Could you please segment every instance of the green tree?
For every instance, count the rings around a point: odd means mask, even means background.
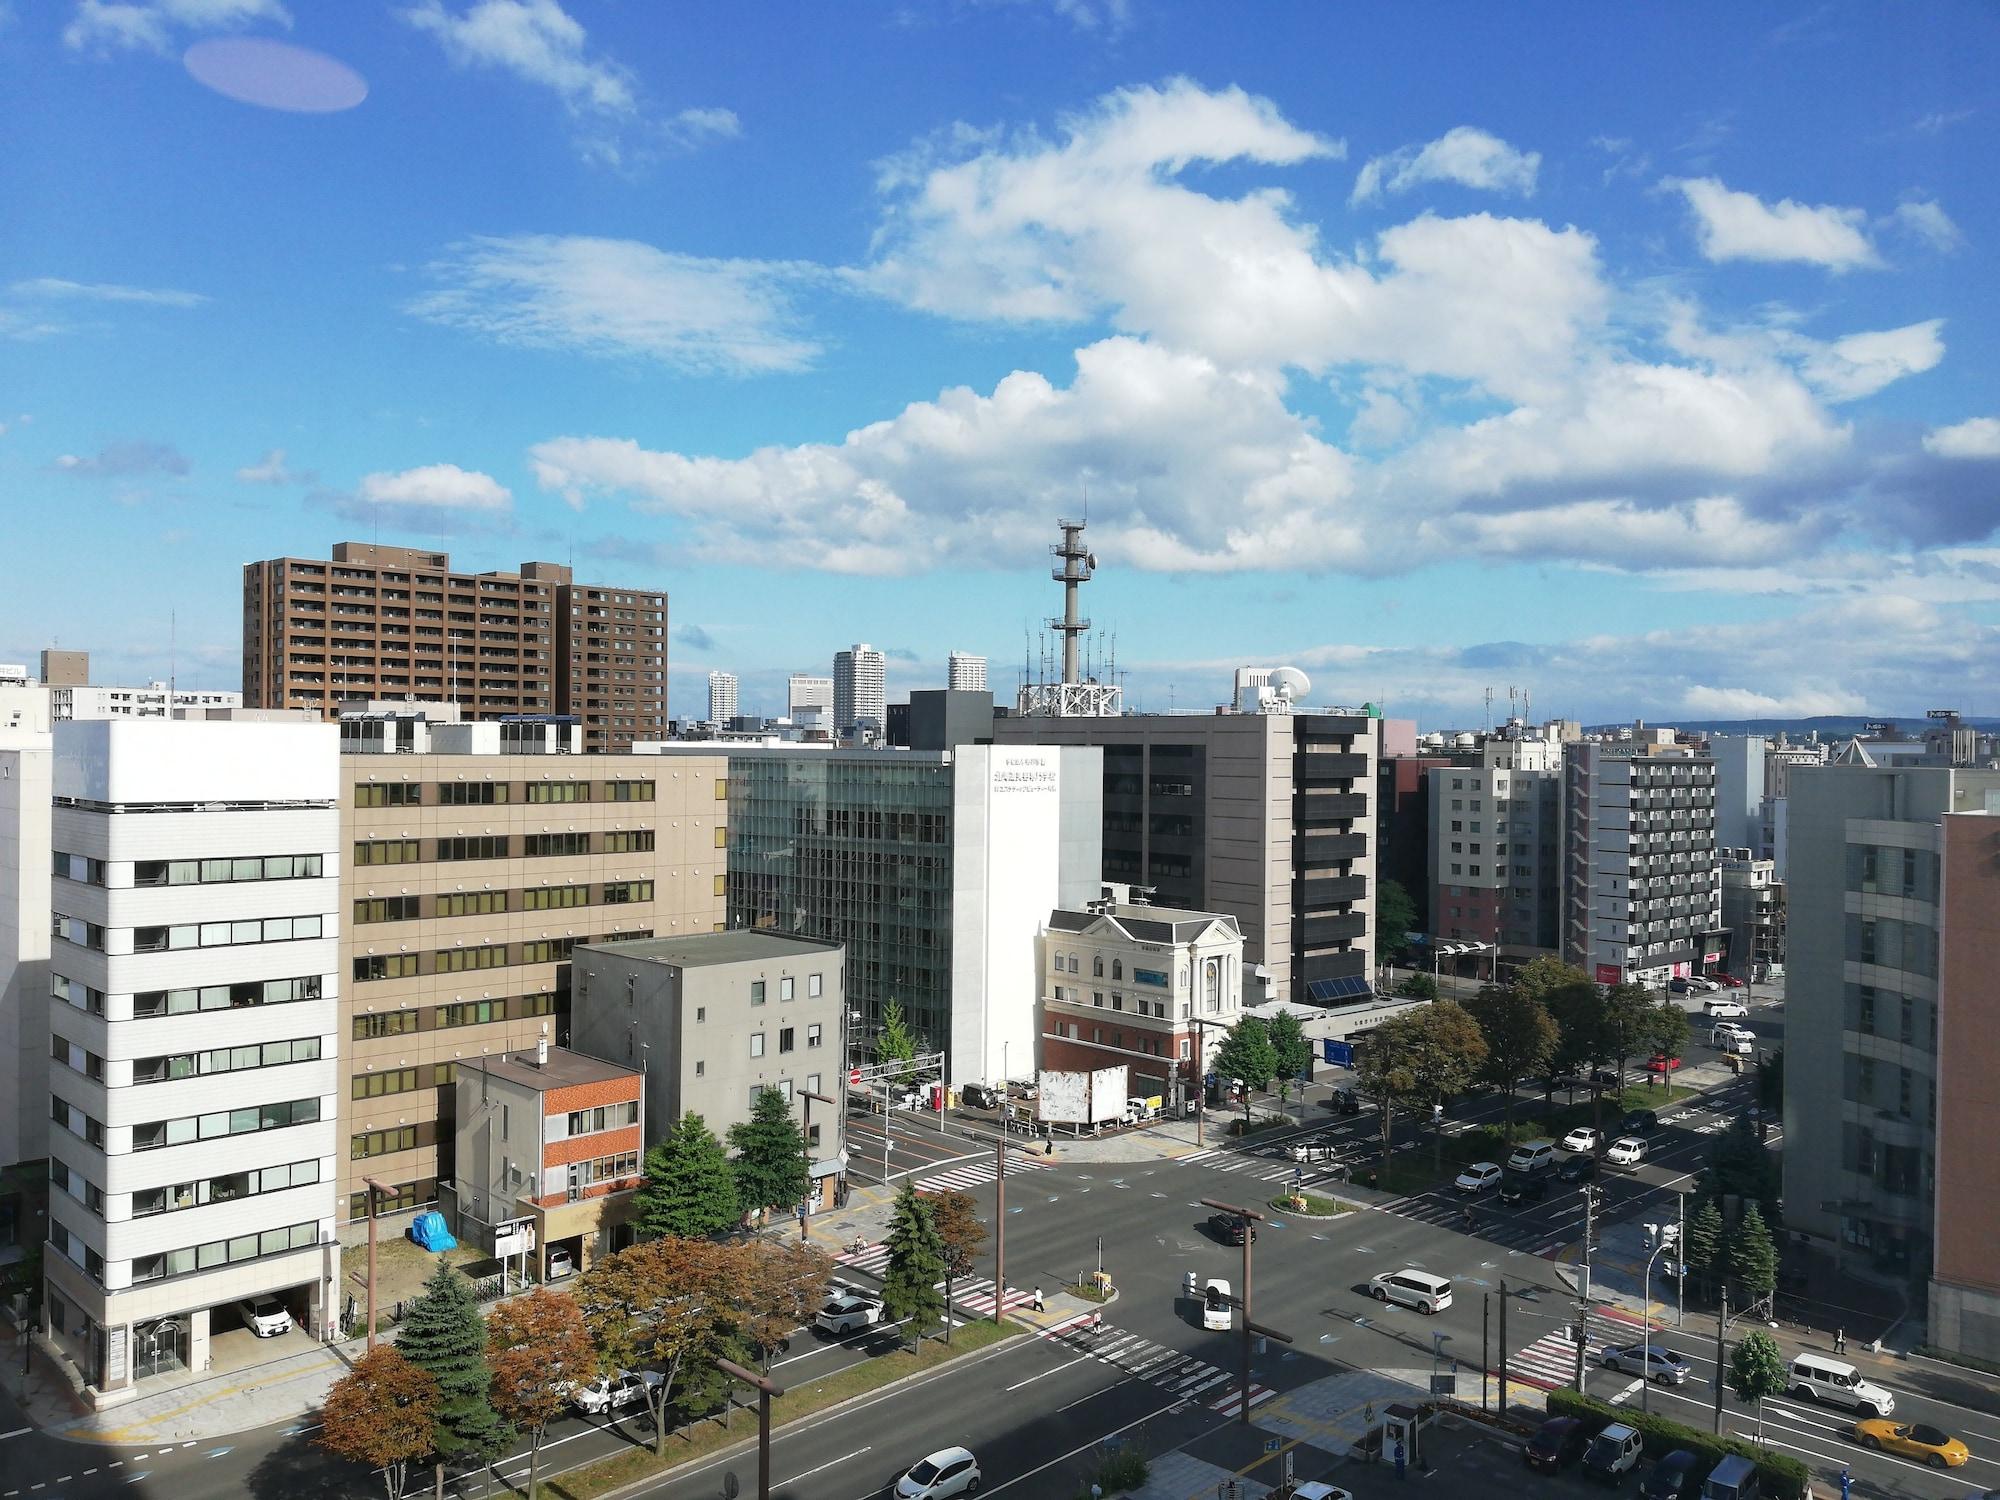
[[[1386,1174],[1389,1166],[1395,1110],[1403,1101],[1420,1100],[1439,1102],[1465,1088],[1485,1058],[1485,1042],[1472,1016],[1455,1002],[1441,1001],[1411,1008],[1377,1026],[1357,1054],[1356,1071],[1363,1088],[1375,1099],[1381,1120],[1382,1170]]]
[[[739,1201],[744,1210],[789,1209],[806,1198],[810,1184],[803,1134],[783,1093],[772,1087],[759,1091],[750,1119],[729,1127],[729,1143],[737,1154],[730,1162]]]
[[[1297,1016],[1288,1010],[1283,1010],[1267,1024],[1267,1038],[1274,1057],[1275,1075],[1280,1084],[1281,1094],[1294,1080],[1311,1075],[1313,1050]]]
[[[1406,975],[1398,984],[1396,993],[1400,996],[1426,1002],[1438,1000],[1440,992],[1437,982],[1431,975],[1419,972],[1413,972]]]
[[[1742,1216],[1728,1242],[1728,1271],[1752,1299],[1764,1297],[1772,1292],[1776,1285],[1777,1255],[1772,1235],[1755,1202],[1745,1205]]]
[[[882,1029],[877,1042],[876,1053],[878,1062],[908,1062],[915,1058],[917,1050],[915,1038],[909,1027],[903,1010],[899,1002],[891,1000],[885,1003],[882,1015]],[[908,1085],[914,1077],[914,1070],[906,1068],[898,1072],[894,1081],[902,1085]]]
[[[473,1465],[491,1462],[513,1437],[493,1405],[492,1373],[486,1357],[486,1330],[468,1282],[460,1271],[440,1260],[399,1328],[395,1348],[404,1358],[433,1377],[438,1389],[434,1444],[441,1468],[452,1461]]]
[[[1616,1062],[1619,1083],[1622,1089],[1629,1057],[1649,1051],[1653,1032],[1653,1013],[1656,1008],[1651,992],[1636,984],[1621,983],[1613,986],[1604,998],[1602,1013],[1603,1036],[1601,1040],[1606,1056]]]
[[[1745,1336],[1732,1351],[1729,1364],[1728,1379],[1731,1390],[1740,1401],[1756,1401],[1758,1416],[1757,1441],[1761,1446],[1763,1440],[1764,1401],[1771,1396],[1782,1394],[1786,1388],[1786,1367],[1780,1348],[1767,1332],[1755,1331]]]
[[[644,1164],[644,1181],[634,1195],[634,1224],[640,1236],[649,1239],[670,1235],[691,1238],[705,1237],[727,1230],[739,1222],[742,1212],[736,1179],[727,1154],[700,1114],[688,1111],[674,1126],[665,1141],[648,1148]]]
[[[1417,915],[1414,901],[1402,882],[1388,878],[1377,885],[1375,908],[1378,957],[1385,961],[1407,947],[1409,933],[1416,925]]]
[[[913,1340],[920,1343],[931,1327],[949,1316],[939,1284],[947,1269],[947,1252],[929,1205],[906,1178],[898,1193],[886,1239],[888,1260],[883,1280],[882,1300],[888,1317],[906,1325]]]
[[[1723,1222],[1719,1207],[1712,1199],[1700,1204],[1689,1223],[1684,1253],[1685,1263],[1700,1274],[1705,1282],[1711,1280],[1721,1268],[1719,1263],[1723,1250]]]
[[[1249,1089],[1263,1089],[1268,1087],[1277,1070],[1277,1060],[1265,1022],[1256,1016],[1243,1016],[1225,1035],[1214,1056],[1213,1068],[1222,1079],[1242,1079]]]
[[[1516,1088],[1526,1078],[1545,1068],[1558,1043],[1559,1031],[1542,1000],[1514,988],[1483,987],[1469,1008],[1485,1041],[1484,1077],[1503,1091],[1503,1139],[1511,1143]]]
[[[1656,1053],[1671,1058],[1683,1056],[1691,1034],[1691,1026],[1686,1012],[1677,1004],[1668,1002],[1653,1007],[1650,1015],[1649,1044]]]

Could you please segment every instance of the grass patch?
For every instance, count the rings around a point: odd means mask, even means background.
[[[1247,1123],[1240,1117],[1232,1119],[1228,1128],[1229,1135],[1239,1138],[1258,1134],[1282,1127],[1296,1125],[1296,1121],[1287,1116],[1279,1115],[1263,1115],[1252,1119]]]
[[[1090,1279],[1086,1278],[1076,1283],[1066,1284],[1063,1290],[1094,1303],[1102,1304],[1111,1301],[1111,1287],[1107,1284],[1101,1285]]]
[[[916,1347],[884,1355],[789,1389],[772,1403],[773,1432],[782,1425],[915,1374],[920,1374],[1024,1332],[1018,1324],[999,1325],[986,1320],[954,1328],[950,1347],[936,1337]],[[629,1484],[653,1477],[756,1436],[756,1417],[753,1409],[745,1422],[740,1415],[727,1427],[714,1420],[703,1421],[684,1435],[669,1435],[665,1457],[657,1457],[649,1450],[631,1450],[542,1481],[541,1491],[556,1500],[591,1500]]]
[[[1351,1205],[1336,1200],[1313,1194],[1283,1195],[1269,1200],[1271,1208],[1294,1216],[1332,1218],[1350,1211]]]

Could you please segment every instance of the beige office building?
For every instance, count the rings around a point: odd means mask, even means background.
[[[351,752],[342,755],[342,1081],[340,1106],[343,1170],[339,1210],[349,1221],[365,1214],[365,1177],[393,1190],[383,1209],[426,1205],[452,1173],[454,1084],[460,1061],[532,1049],[543,1034],[558,1045],[567,1038],[572,949],[587,942],[706,933],[724,925],[728,763],[724,756],[594,758],[556,753],[499,753],[502,732],[532,726],[466,725],[419,738],[417,748],[356,754],[359,736],[343,736]],[[436,741],[494,746],[493,753],[436,753]],[[556,734],[539,741],[508,735],[506,746],[558,743]]]
[[[628,750],[635,740],[661,738],[667,715],[667,597],[662,591],[573,582],[567,565],[525,562],[519,572],[454,573],[444,552],[344,541],[333,546],[331,560],[284,557],[244,565],[242,640],[243,703],[252,708],[307,707],[329,719],[357,700],[412,698],[453,702],[469,720],[528,714],[569,714],[580,718],[585,751]]]

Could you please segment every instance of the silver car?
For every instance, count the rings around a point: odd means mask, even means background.
[[[1674,1350],[1660,1346],[1633,1345],[1629,1346],[1608,1346],[1602,1351],[1601,1360],[1604,1367],[1666,1385],[1681,1385],[1690,1377],[1692,1367],[1686,1359]]]

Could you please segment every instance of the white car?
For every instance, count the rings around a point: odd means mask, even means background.
[[[884,1307],[879,1298],[856,1292],[847,1292],[829,1298],[816,1315],[813,1324],[818,1330],[837,1336],[878,1324],[884,1316]]]
[[[1476,1194],[1498,1185],[1503,1175],[1502,1168],[1498,1164],[1490,1162],[1478,1162],[1467,1167],[1456,1177],[1454,1185],[1459,1191],[1470,1194]]]
[[[1572,1154],[1581,1154],[1595,1151],[1601,1143],[1602,1138],[1599,1132],[1591,1127],[1579,1127],[1570,1131],[1560,1142],[1561,1149]]]
[[[1710,1020],[1745,1018],[1749,1015],[1748,1007],[1741,1001],[1730,998],[1714,998],[1703,1001],[1703,1015]]]
[[[1711,1044],[1714,1049],[1723,1053],[1744,1056],[1754,1055],[1756,1040],[1754,1033],[1740,1028],[1733,1028],[1726,1031],[1718,1027],[1711,1035]]]
[[[1297,1485],[1292,1492],[1294,1500],[1354,1500],[1352,1493],[1344,1489],[1322,1482],[1312,1481]]]
[[[572,1404],[581,1412],[591,1415],[599,1415],[646,1402],[648,1388],[660,1385],[665,1377],[657,1371],[619,1371],[609,1376],[600,1376],[577,1389],[571,1397]]]
[[[1233,1322],[1233,1307],[1230,1283],[1220,1278],[1207,1281],[1205,1285],[1202,1314],[1204,1330],[1212,1331],[1229,1331]]]
[[[237,1303],[244,1324],[258,1338],[275,1337],[289,1332],[294,1324],[286,1307],[276,1299],[267,1296],[247,1299]]]
[[[1634,1166],[1644,1160],[1647,1154],[1647,1143],[1637,1136],[1624,1136],[1615,1141],[1606,1153],[1606,1161],[1613,1166]]]
[[[973,1494],[979,1490],[982,1477],[976,1460],[970,1451],[962,1447],[952,1447],[928,1455],[897,1480],[889,1493],[898,1500],[941,1500],[945,1497]]]

